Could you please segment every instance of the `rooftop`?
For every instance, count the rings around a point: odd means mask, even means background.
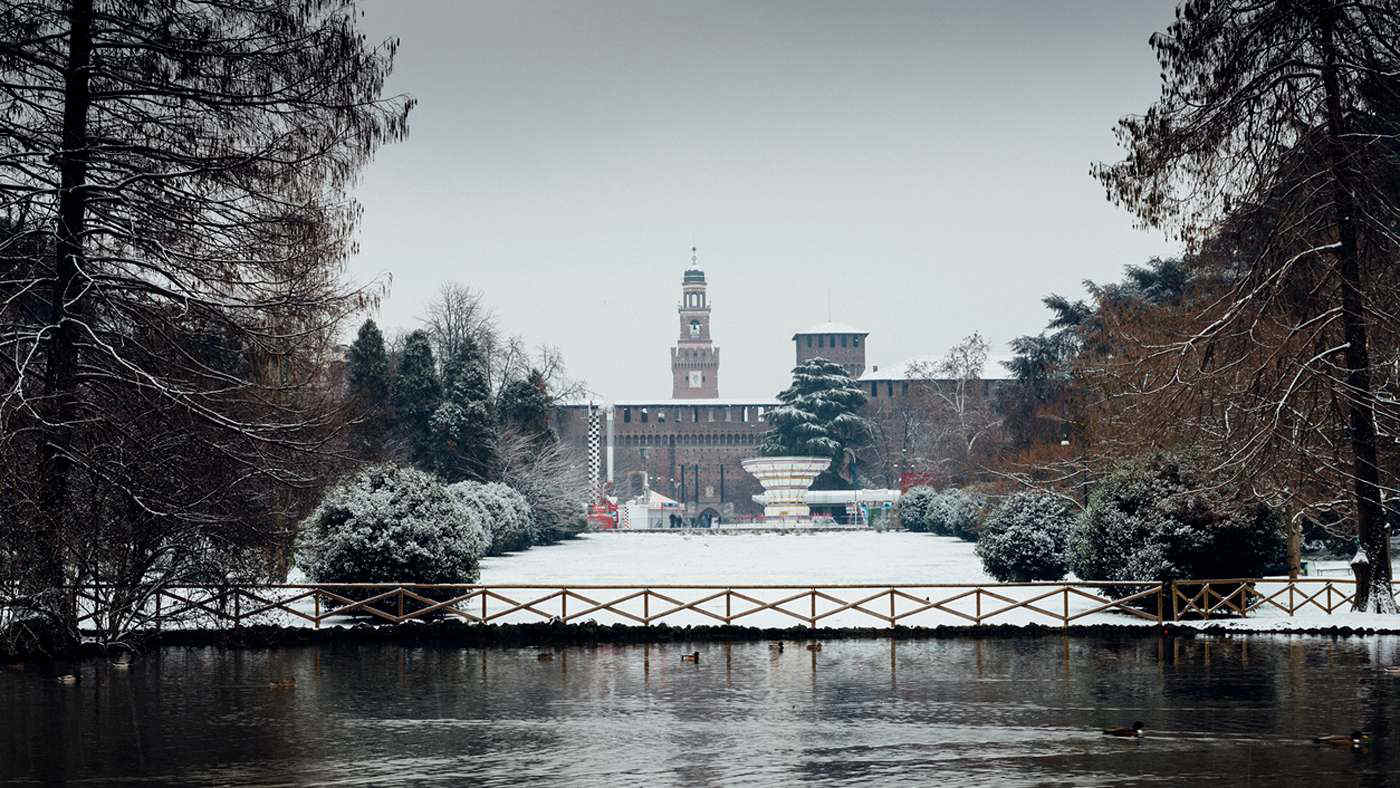
[[[683,277],[683,284],[705,284],[705,275],[702,269],[696,268],[690,268],[685,271]]]
[[[728,399],[714,398],[704,399],[697,398],[693,399],[660,399],[638,400],[620,400],[612,403],[614,407],[683,407],[687,406],[706,407],[741,407],[746,406],[775,407],[781,404],[778,400],[772,398]]]
[[[917,356],[891,364],[879,363],[873,364],[857,379],[862,382],[877,381],[927,379],[944,379],[938,370],[943,358],[936,356]],[[1000,380],[1009,379],[1011,375],[1000,362],[1000,357],[988,358],[982,373],[982,380]]]
[[[844,323],[838,322],[828,321],[794,333],[794,339],[798,336],[813,334],[856,334],[864,336],[869,334],[869,332]]]

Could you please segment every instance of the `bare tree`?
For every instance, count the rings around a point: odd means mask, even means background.
[[[578,451],[555,440],[540,440],[538,436],[505,426],[498,434],[496,446],[502,481],[522,494],[531,505],[532,528],[538,541],[551,542],[574,535],[586,528],[586,511],[593,498],[587,459]]]
[[[315,393],[328,339],[345,317],[373,302],[377,291],[348,289],[339,274],[359,212],[347,189],[378,146],[405,135],[411,99],[381,97],[397,42],[367,43],[354,25],[358,13],[352,0],[0,0],[0,211],[45,240],[48,255],[31,260],[26,273],[0,281],[0,457],[34,459],[36,473],[21,480],[19,515],[37,543],[31,588],[66,631],[76,628],[76,601],[60,590],[117,573],[139,578],[187,576],[181,569],[88,560],[106,525],[126,531],[129,539],[154,537],[143,553],[172,562],[171,545],[183,540],[186,555],[232,555],[234,528],[275,528],[275,518],[251,523],[239,506],[251,494],[269,505],[284,490],[318,485],[317,463],[296,461],[323,451],[336,416]],[[215,466],[221,480],[211,489],[194,482]],[[40,308],[10,308],[36,298]],[[179,524],[173,534],[151,526]]]
[[[487,375],[492,394],[498,398],[506,386],[513,382],[525,380],[534,369],[543,375],[556,402],[575,399],[587,393],[585,385],[568,377],[562,354],[553,346],[543,345],[533,348],[520,335],[510,334],[501,328],[499,315],[487,305],[484,293],[458,283],[447,282],[440,287],[438,293],[426,306],[422,322],[432,342],[435,356],[443,362],[456,357],[472,341],[484,353],[487,363]]]
[[[996,408],[983,376],[988,354],[988,343],[979,333],[974,333],[953,346],[941,360],[911,362],[906,372],[911,384],[910,407],[922,411],[920,445],[921,453],[948,467],[950,477],[967,482],[987,460],[995,448],[1003,418]]]
[[[1395,422],[1391,405],[1378,397],[1373,343],[1378,331],[1395,337],[1393,263],[1400,241],[1394,229],[1400,214],[1395,192],[1400,94],[1400,5],[1390,0],[1265,2],[1249,0],[1190,0],[1179,5],[1177,22],[1151,40],[1162,68],[1162,97],[1143,115],[1125,117],[1118,125],[1125,161],[1094,168],[1112,199],[1132,209],[1143,224],[1175,228],[1194,249],[1210,238],[1242,242],[1221,250],[1225,290],[1193,312],[1202,319],[1181,336],[1154,348],[1175,362],[1160,375],[1136,378],[1129,390],[1149,394],[1192,385],[1227,395],[1214,404],[1195,396],[1220,454],[1220,471],[1235,474],[1242,486],[1284,489],[1273,476],[1283,455],[1294,468],[1310,461],[1350,489],[1349,500],[1361,548],[1356,561],[1356,610],[1396,613],[1383,496],[1396,488],[1381,464],[1377,433]]]

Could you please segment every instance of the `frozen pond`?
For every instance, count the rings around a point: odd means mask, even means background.
[[[831,641],[815,653],[792,641],[778,654],[765,643],[703,643],[566,649],[541,662],[537,650],[418,648],[363,644],[255,651],[166,648],[122,671],[88,662],[77,686],[59,686],[48,671],[0,672],[0,782],[207,785],[790,785],[1219,785],[1386,785],[1399,769],[1400,680],[1378,669],[1396,662],[1400,639],[1390,636],[1342,639],[1294,637],[1164,639],[1138,630],[1116,638],[1039,637],[892,641]],[[1314,745],[1310,737],[1356,729],[1371,733],[1374,745],[1357,752]],[[1099,731],[1144,720],[1147,738],[1121,741]],[[697,650],[700,664],[681,664],[680,653]]]

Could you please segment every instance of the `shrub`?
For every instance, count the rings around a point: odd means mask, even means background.
[[[983,496],[957,488],[948,488],[931,499],[925,511],[925,518],[929,531],[939,535],[952,536],[968,541],[977,541],[981,513],[986,501]]]
[[[929,530],[927,519],[929,506],[938,494],[933,488],[920,486],[911,488],[901,495],[898,505],[898,518],[900,526],[906,530],[918,532],[925,532]]]
[[[328,492],[318,508],[301,524],[305,548],[301,562],[312,581],[446,583],[474,582],[479,576],[479,564],[486,542],[481,518],[433,474],[395,465],[376,465],[362,470],[341,481]]]
[[[1202,469],[1206,463],[1191,454],[1159,453],[1123,463],[1094,488],[1072,534],[1069,549],[1070,569],[1081,578],[1093,580],[1136,580],[1163,581],[1200,578],[1255,577],[1282,571],[1286,566],[1286,535],[1279,513],[1255,502],[1235,500],[1222,496]],[[1122,588],[1111,592],[1120,597],[1131,592]]]
[[[1076,516],[1074,508],[1061,497],[1041,492],[1021,492],[1008,497],[992,511],[984,524],[975,550],[988,574],[1002,582],[1052,581],[1064,579],[1067,571],[1066,547]]]
[[[507,485],[498,482],[486,483],[464,481],[450,486],[450,491],[465,505],[475,512],[484,524],[487,543],[486,555],[501,555],[507,552],[527,549],[540,541],[535,531],[529,505],[521,494]]]

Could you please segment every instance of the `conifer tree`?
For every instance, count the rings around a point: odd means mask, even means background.
[[[503,425],[515,428],[535,441],[551,442],[556,439],[550,426],[550,418],[553,402],[546,379],[540,370],[532,368],[526,380],[514,380],[503,388],[500,399],[500,420]]]
[[[363,460],[376,461],[384,458],[390,423],[390,381],[387,355],[384,346],[382,334],[373,320],[367,319],[360,328],[356,339],[350,348],[346,371],[346,391],[357,416],[350,432],[350,446],[353,453]]]
[[[460,346],[457,354],[444,362],[443,395],[431,418],[432,448],[430,452],[433,470],[450,483],[466,480],[493,481],[495,473],[495,444],[498,425],[487,372],[487,361],[481,347],[468,336]]]
[[[421,329],[408,335],[393,384],[393,431],[397,452],[408,459],[411,464],[421,469],[431,469],[433,436],[431,426],[433,416],[440,403],[441,388],[428,335]]]
[[[850,483],[841,477],[840,472],[847,453],[869,444],[874,434],[870,425],[860,414],[867,397],[840,365],[822,358],[812,358],[793,369],[793,385],[778,395],[782,405],[770,411],[767,418],[774,425],[765,435],[758,452],[765,456],[807,456],[832,458],[831,466],[812,484],[814,489],[847,487]]]

